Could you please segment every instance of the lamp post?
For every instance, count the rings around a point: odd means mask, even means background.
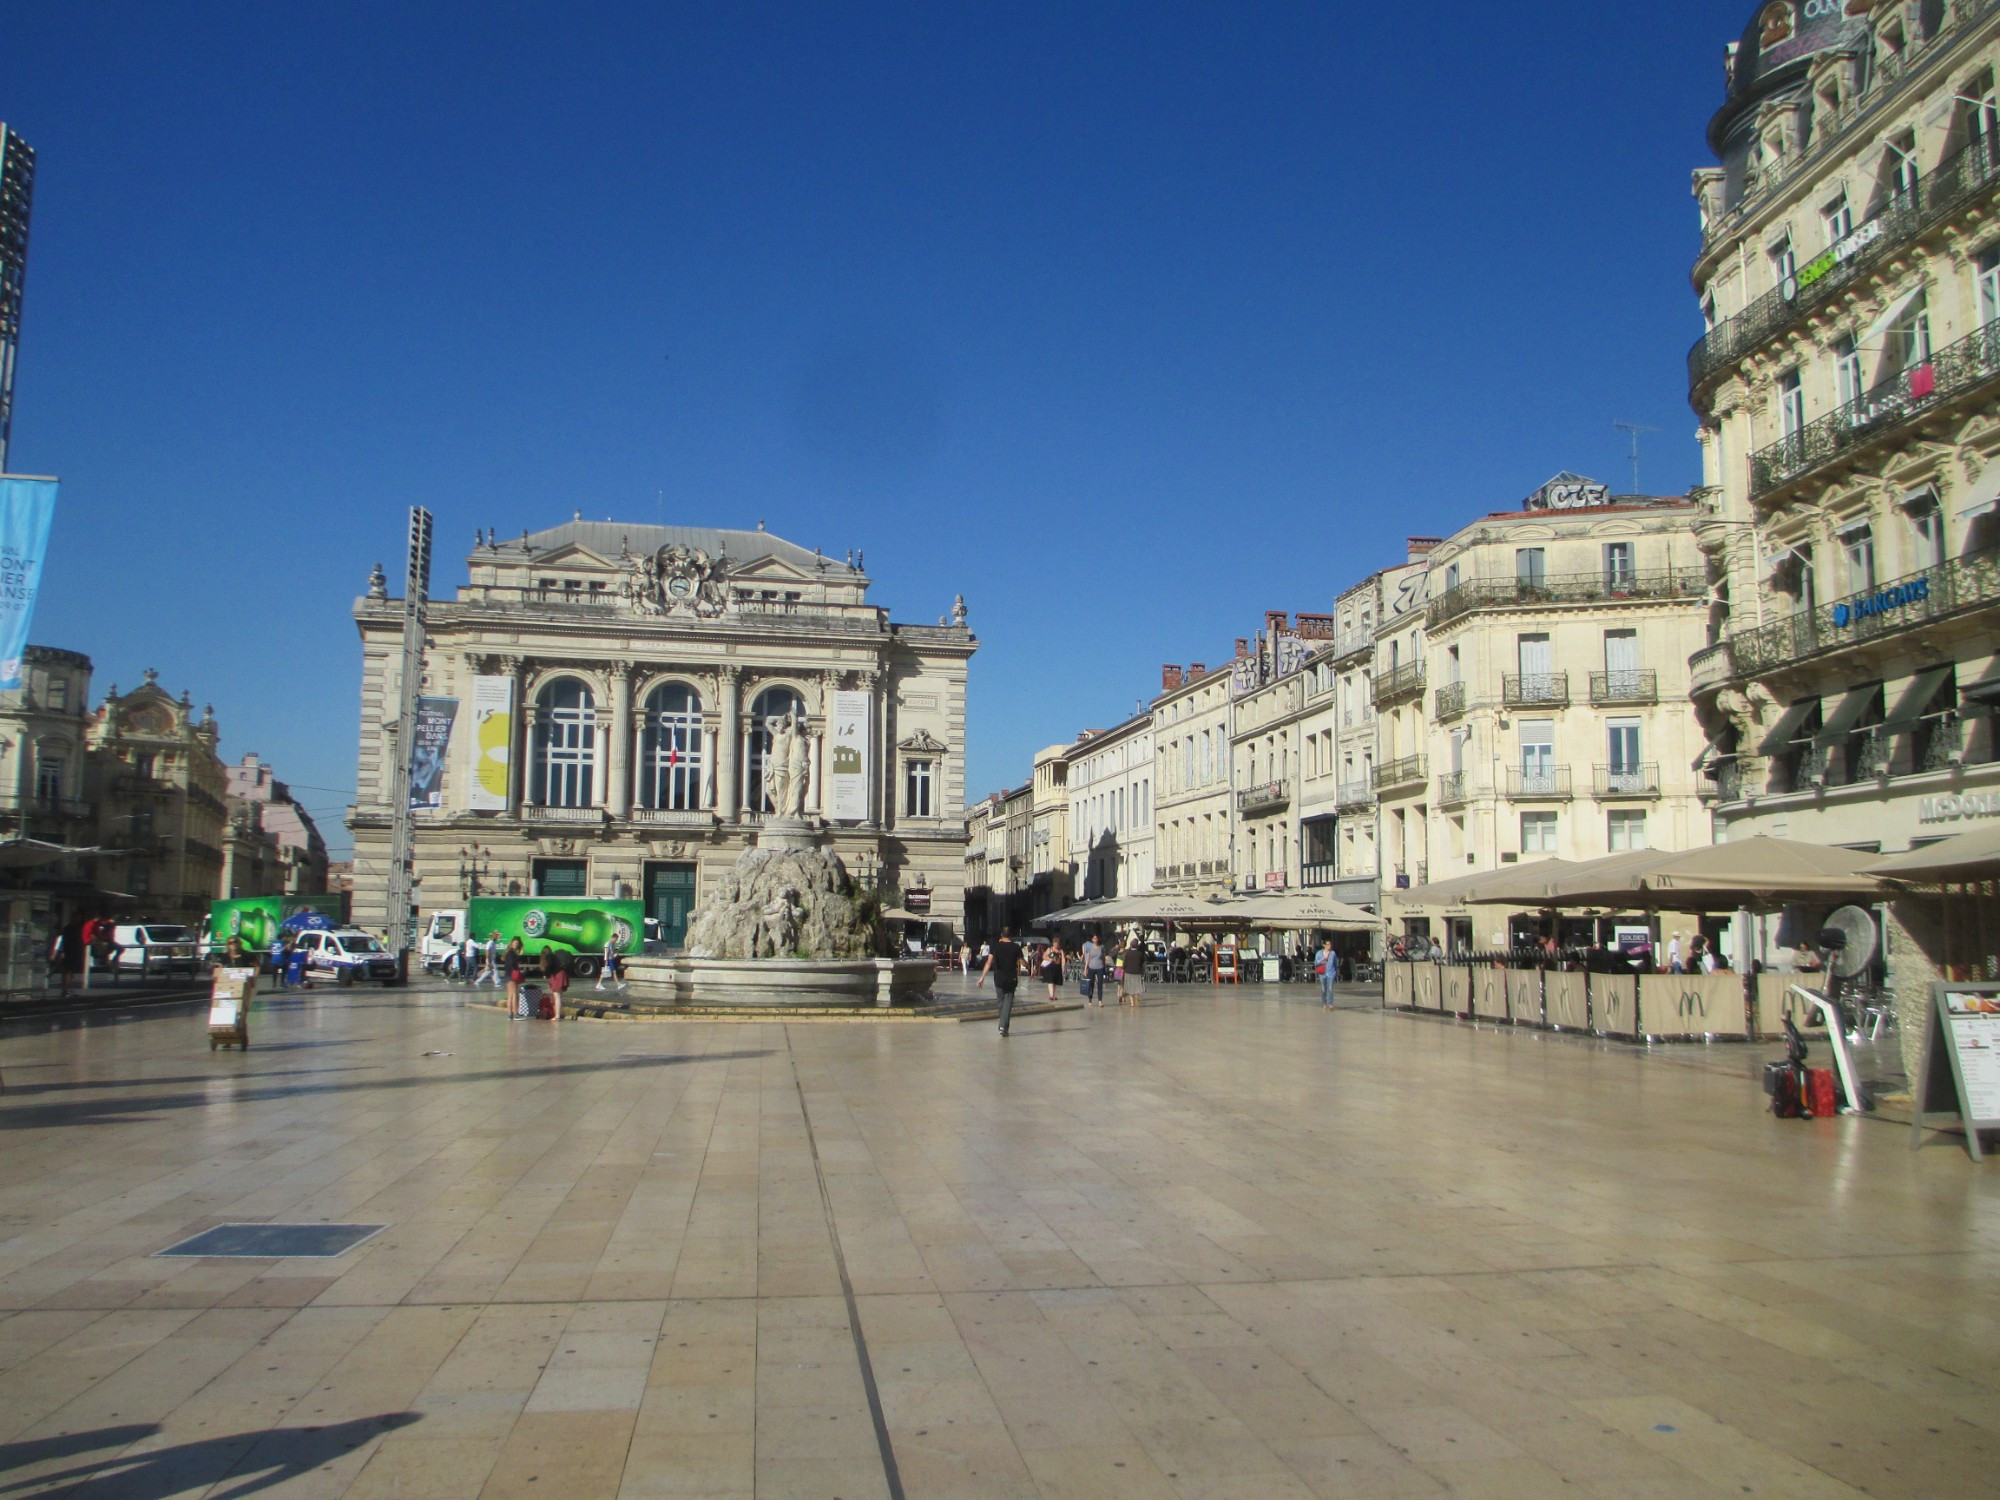
[[[480,894],[482,883],[490,877],[490,854],[475,842],[468,848],[462,846],[458,852],[459,862],[458,872],[462,898],[468,903]]]

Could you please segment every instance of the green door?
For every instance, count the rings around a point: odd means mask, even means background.
[[[665,946],[677,948],[684,944],[689,918],[695,901],[696,869],[693,864],[648,863],[645,868],[644,893],[646,915],[659,923],[659,939]]]
[[[535,887],[533,895],[547,897],[584,897],[588,895],[587,883],[587,861],[544,859],[534,861],[532,871]]]

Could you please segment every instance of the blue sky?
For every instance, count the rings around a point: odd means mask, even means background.
[[[1645,423],[1644,487],[1678,491],[1698,478],[1683,356],[1699,325],[1686,274],[1698,237],[1688,183],[1746,6],[1438,6],[1371,13],[1337,5],[66,5],[10,5],[0,57],[0,114],[40,152],[12,468],[65,479],[34,639],[90,653],[100,692],[151,667],[218,711],[228,756],[255,749],[298,785],[333,839],[353,779],[359,656],[349,608],[378,557],[396,574],[408,504],[437,512],[440,590],[460,581],[476,527],[511,533],[585,515],[768,528],[833,555],[864,548],[878,603],[925,623],[965,593],[982,647],[972,666],[971,793],[1021,780],[1033,749],[1128,714],[1168,661],[1218,660],[1271,609],[1325,609],[1341,586],[1400,556],[1407,533],[1445,533],[1569,468],[1629,484],[1623,420]]]

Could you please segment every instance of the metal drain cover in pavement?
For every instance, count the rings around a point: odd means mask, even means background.
[[[179,1257],[294,1258],[330,1258],[339,1256],[387,1227],[379,1224],[308,1224],[240,1223],[219,1225],[161,1251],[157,1255]]]

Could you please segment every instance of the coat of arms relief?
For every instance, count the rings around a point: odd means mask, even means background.
[[[715,618],[724,612],[727,599],[723,568],[702,549],[673,543],[646,557],[628,558],[622,591],[627,604],[637,612],[655,615],[685,612],[700,618]]]

